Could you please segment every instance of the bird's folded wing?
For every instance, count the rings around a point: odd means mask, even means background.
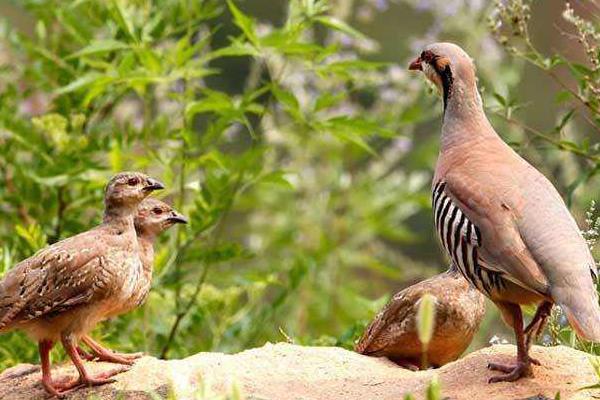
[[[445,185],[444,192],[452,199],[453,203],[478,230],[481,236],[478,246],[478,256],[481,260],[480,266],[500,273],[503,277],[524,288],[542,294],[548,294],[548,280],[543,271],[535,261],[520,235],[511,206],[512,202],[502,198],[502,194],[487,182],[481,182],[467,174],[448,173],[444,178]]]
[[[67,240],[42,250],[28,259],[24,260],[7,273],[0,288],[0,329],[13,324],[41,317],[49,317],[86,303],[95,297],[100,297],[104,295],[108,285],[98,281],[99,276],[98,272],[102,270],[104,259],[97,246],[71,246],[72,242]]]
[[[581,288],[583,284],[591,288],[590,275],[597,276],[596,265],[590,250],[577,225],[564,202],[552,184],[542,174],[538,174],[537,179],[530,179],[530,183],[524,190],[526,194],[518,222],[519,233],[537,263],[544,271],[552,286],[570,285]]]
[[[385,307],[374,319],[369,325],[363,334],[356,346],[356,351],[363,354],[373,354],[381,350],[389,343],[391,338],[387,337],[390,334],[387,331],[392,323],[401,326],[406,317],[412,309],[414,305],[414,301],[419,298],[415,296],[406,296],[406,291],[411,288],[408,288],[395,295]],[[399,329],[395,334],[399,335],[403,334]]]

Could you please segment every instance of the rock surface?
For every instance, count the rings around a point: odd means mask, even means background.
[[[516,351],[512,345],[498,345],[480,350],[436,370],[413,372],[399,368],[388,360],[368,357],[338,348],[326,347],[306,347],[280,343],[229,355],[218,353],[201,353],[182,360],[161,361],[151,357],[141,358],[131,370],[118,376],[117,383],[100,387],[81,389],[69,395],[66,399],[148,399],[165,398],[170,392],[178,399],[221,399],[237,390],[241,399],[264,400],[389,400],[401,400],[406,393],[413,393],[417,399],[422,399],[429,383],[436,374],[441,384],[443,398],[452,400],[471,399],[499,400],[506,399],[553,399],[557,392],[561,392],[561,399],[600,399],[600,390],[578,390],[599,380],[589,362],[589,355],[566,347],[534,347],[531,354],[541,362],[542,366],[534,368],[535,377],[523,379],[514,383],[487,384],[487,379],[495,373],[485,369],[488,361],[511,363]],[[0,400],[42,399],[46,397],[40,385],[40,372],[38,366],[22,365],[0,373]],[[70,363],[53,368],[54,377],[75,376],[76,372]],[[112,368],[108,363],[88,363],[92,372]]]

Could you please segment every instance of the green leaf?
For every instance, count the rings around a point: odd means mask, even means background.
[[[508,103],[506,99],[500,94],[494,91],[493,96],[498,102],[498,103],[504,107],[507,107]]]
[[[555,102],[559,104],[563,103],[572,99],[574,97],[573,96],[569,91],[565,90],[562,90],[558,92],[555,97]]]
[[[324,76],[328,74],[335,74],[343,77],[347,79],[353,79],[353,77],[358,72],[376,70],[387,64],[385,63],[374,62],[363,60],[346,60],[333,62],[328,64],[322,65],[317,68],[318,73]]]
[[[292,190],[296,187],[289,181],[287,177],[287,173],[283,171],[274,171],[265,175],[264,175],[259,178],[259,183],[265,184],[264,183],[270,184],[279,187]]]
[[[440,385],[437,376],[434,376],[431,381],[427,388],[426,395],[426,399],[429,400],[442,400],[442,397]]]
[[[313,109],[314,112],[317,112],[327,108],[329,108],[338,104],[346,98],[346,93],[342,92],[334,94],[329,92],[325,92],[318,97],[315,102]]]
[[[120,0],[110,0],[111,7],[108,8],[113,19],[121,29],[133,42],[137,43],[138,41],[135,35],[134,28],[133,24],[129,15],[122,5]]]
[[[90,85],[98,80],[102,75],[96,72],[91,72],[73,81],[67,85],[60,88],[55,91],[55,94],[60,95],[72,92],[84,87]]]
[[[433,336],[435,325],[435,308],[436,298],[430,294],[424,294],[419,301],[417,316],[417,328],[419,340],[425,347],[427,347]]]
[[[343,131],[334,131],[330,132],[335,136],[343,140],[354,144],[374,156],[378,156],[374,149],[370,147],[364,139],[358,135],[351,132]]]
[[[109,39],[107,40],[97,40],[93,41],[87,46],[80,50],[69,55],[64,59],[70,59],[93,55],[98,54],[106,53],[114,51],[121,50],[129,48],[129,45],[123,42],[115,40]]]
[[[136,53],[142,65],[146,67],[150,72],[157,74],[162,71],[162,67],[161,63],[160,58],[152,49],[146,48],[136,48]]]
[[[235,24],[241,29],[245,36],[253,45],[258,46],[259,42],[258,37],[255,31],[255,25],[253,20],[242,12],[235,4],[232,0],[227,0],[228,7],[234,18]]]
[[[43,231],[38,223],[34,222],[26,227],[20,224],[15,226],[15,230],[18,236],[25,240],[31,250],[36,251],[46,245],[47,241],[46,237]]]
[[[37,183],[43,186],[51,187],[55,187],[64,186],[68,183],[71,178],[71,176],[64,174],[53,176],[44,177],[42,176],[38,176],[34,174],[29,174],[30,177]]]
[[[367,36],[358,31],[349,25],[345,22],[339,19],[332,16],[325,15],[323,16],[319,16],[315,18],[316,21],[323,25],[351,36],[360,39],[368,39]]]
[[[283,105],[283,108],[295,118],[301,120],[305,119],[304,118],[300,109],[300,105],[297,99],[294,94],[290,91],[284,89],[277,85],[272,85],[271,90],[274,95],[279,102]]]
[[[562,130],[566,125],[572,118],[574,116],[575,110],[576,109],[572,109],[568,112],[562,117],[559,123],[556,128],[557,133],[558,132],[562,131]]]
[[[229,46],[218,49],[210,53],[209,58],[213,59],[223,57],[246,56],[251,56],[255,57],[261,54],[250,44],[246,43],[242,43],[238,41],[233,41]]]
[[[188,119],[199,113],[205,113],[210,112],[221,113],[232,110],[234,107],[233,103],[230,97],[223,93],[215,91],[208,91],[208,90],[203,93],[205,93],[205,97],[197,101],[190,103],[186,108],[185,113],[186,119]]]

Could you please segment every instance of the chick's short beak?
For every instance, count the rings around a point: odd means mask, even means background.
[[[421,62],[422,62],[420,57],[418,57],[410,63],[408,69],[411,70],[415,70],[422,71],[422,67]]]
[[[175,223],[187,224],[188,223],[188,219],[184,216],[178,213],[174,212],[173,212],[171,216],[168,219],[170,222]]]
[[[151,192],[157,190],[161,190],[165,188],[164,184],[157,180],[152,178],[148,178],[147,181],[147,185],[142,189],[146,192]]]

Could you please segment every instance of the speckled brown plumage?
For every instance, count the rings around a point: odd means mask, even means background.
[[[139,204],[150,192],[164,187],[159,182],[141,173],[125,172],[117,175],[108,183],[105,194],[105,210],[102,224],[90,230],[61,241],[41,250],[31,257],[19,263],[5,275],[0,283],[0,332],[16,329],[22,330],[39,343],[43,374],[43,385],[50,394],[60,397],[65,391],[81,385],[94,385],[110,382],[110,373],[95,377],[88,376],[76,350],[78,339],[89,331],[118,305],[130,298],[135,290],[135,285],[143,271],[133,220]],[[52,383],[50,376],[48,353],[56,341],[60,341],[79,371],[80,376],[77,381],[64,384]]]
[[[145,302],[151,288],[154,257],[154,244],[158,235],[178,223],[187,223],[187,219],[167,204],[154,198],[147,198],[140,205],[134,222],[139,246],[143,270],[135,284],[135,288],[132,292],[132,296],[111,311],[106,317],[111,317],[126,313],[138,307]],[[85,358],[131,365],[135,359],[139,357],[141,353],[130,354],[114,352],[92,339],[89,335],[85,335],[82,339],[90,348],[93,354],[89,355],[79,350]]]
[[[432,277],[398,292],[368,326],[356,346],[356,351],[362,354],[374,356],[384,356],[407,368],[415,369],[419,366],[422,352],[417,332],[416,319],[419,301],[426,292],[436,297],[435,330],[427,352],[427,358],[431,366],[438,367],[457,359],[469,345],[485,313],[485,303],[484,296],[467,282],[455,268],[451,268],[446,272]]]

